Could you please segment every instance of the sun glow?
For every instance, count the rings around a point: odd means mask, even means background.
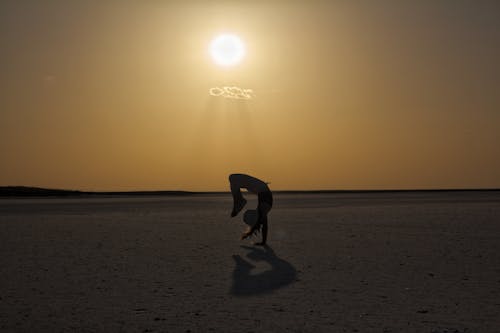
[[[245,55],[246,51],[245,46],[241,39],[237,36],[232,34],[224,34],[220,35],[213,39],[210,45],[210,53],[214,62],[218,65],[224,67],[230,67],[236,65],[241,62]]]

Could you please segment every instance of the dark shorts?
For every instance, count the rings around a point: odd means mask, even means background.
[[[258,200],[260,206],[260,203],[265,203],[272,207],[273,203],[273,197],[271,191],[264,191],[266,192],[262,192],[258,193]]]

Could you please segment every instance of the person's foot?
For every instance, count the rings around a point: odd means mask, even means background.
[[[246,204],[247,203],[246,199],[242,198],[242,199],[235,201],[232,212],[231,213],[231,217],[235,217],[243,208]]]

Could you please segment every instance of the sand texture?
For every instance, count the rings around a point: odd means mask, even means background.
[[[276,194],[274,207],[269,216],[269,248],[252,246],[255,239],[240,241],[239,237],[246,227],[240,216],[230,219],[231,195],[209,195],[150,197],[113,197],[0,199],[0,332],[387,332],[471,333],[500,332],[500,192],[434,192],[309,194]],[[257,202],[252,197],[246,208],[254,208]]]

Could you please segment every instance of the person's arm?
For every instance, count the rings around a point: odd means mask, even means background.
[[[262,242],[257,244],[258,245],[265,245],[267,241],[267,234],[268,230],[267,221],[263,223],[262,230]]]

